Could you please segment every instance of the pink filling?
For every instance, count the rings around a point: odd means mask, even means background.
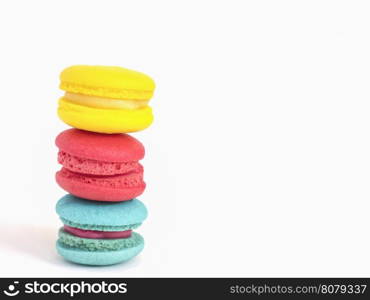
[[[89,175],[78,173],[72,172],[67,169],[63,167],[59,172],[61,177],[71,180],[87,184],[91,184],[97,186],[111,188],[126,188],[142,186],[144,185],[143,176],[143,167],[139,164],[139,169],[135,171],[124,174],[108,176]]]
[[[67,225],[64,225],[64,231],[65,231],[71,234],[82,238],[97,239],[112,239],[127,238],[131,237],[132,230],[120,231],[104,231],[86,230],[78,228],[71,227]]]
[[[137,161],[125,162],[106,162],[80,158],[69,154],[63,151],[59,151],[58,156],[58,162],[71,171],[84,174],[99,175],[112,175],[123,174],[140,170],[141,166]]]

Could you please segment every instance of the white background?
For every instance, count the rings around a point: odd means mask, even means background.
[[[370,178],[370,5],[368,1],[127,1],[13,1],[0,2],[0,23],[1,145],[0,276],[287,276],[370,276],[369,242]],[[54,183],[54,174],[57,170],[55,136],[67,127],[56,116],[57,98],[63,94],[58,88],[60,70],[74,64],[118,65],[148,73],[156,80],[157,88],[152,104],[156,120],[148,130],[135,134],[146,146],[147,155],[143,162],[148,188],[140,199],[148,205],[150,217],[139,230],[146,238],[146,247],[140,256],[130,262],[110,267],[87,267],[68,263],[57,255],[54,245],[61,223],[54,211],[55,202],[65,193]]]

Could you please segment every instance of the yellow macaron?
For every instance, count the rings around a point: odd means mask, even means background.
[[[153,119],[152,109],[147,105],[152,96],[155,88],[155,83],[150,77],[142,73],[119,67],[101,66],[77,65],[69,67],[62,71],[60,78],[61,82],[59,87],[66,92],[63,97],[59,99],[58,115],[65,123],[76,128],[94,132],[105,133],[123,133],[139,131],[145,129],[152,123]]]

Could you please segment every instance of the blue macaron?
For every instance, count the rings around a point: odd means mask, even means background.
[[[59,231],[59,238],[56,245],[58,253],[67,260],[76,263],[87,265],[110,265],[126,261],[134,257],[141,252],[144,246],[144,240],[142,236],[132,230],[140,226],[147,216],[147,210],[144,204],[140,201],[136,199],[120,202],[108,202],[90,201],[68,194],[59,200],[56,206],[56,211],[64,225]]]

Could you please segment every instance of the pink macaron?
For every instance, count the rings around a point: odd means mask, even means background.
[[[145,188],[145,183],[143,180],[143,168],[139,161],[144,157],[145,151],[143,145],[135,138],[127,134],[115,134],[109,135],[96,133],[74,129],[68,129],[59,134],[56,139],[56,144],[59,149],[58,158],[58,162],[63,166],[61,170],[56,173],[56,181],[63,189],[75,196],[91,200],[104,201],[123,201],[132,199],[142,194]]]

